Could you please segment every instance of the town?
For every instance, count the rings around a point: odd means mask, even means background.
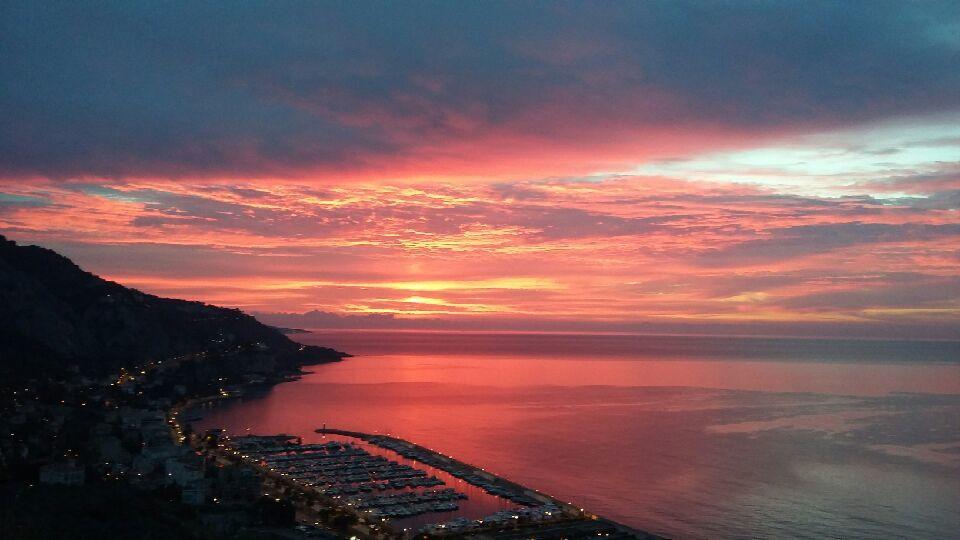
[[[178,532],[184,537],[226,538],[245,537],[282,538],[298,532],[294,502],[273,496],[264,489],[262,477],[248,467],[215,464],[193,447],[202,442],[197,435],[174,426],[170,418],[184,404],[223,399],[297,377],[300,369],[277,362],[270,350],[259,342],[123,367],[119,372],[96,378],[71,368],[59,377],[21,379],[0,389],[0,480],[4,487],[0,529],[13,532],[58,534],[57,521],[43,519],[62,502],[63,512],[77,515],[71,526],[86,523],[83,513],[86,504],[99,508],[110,503],[137,508],[137,519],[126,524],[114,513],[89,521],[90,533],[82,536],[96,536],[102,525],[140,527],[148,534],[151,521]],[[325,537],[340,537],[328,528]],[[326,522],[339,524],[333,514]]]
[[[233,437],[216,429],[197,434],[189,423],[190,410],[200,405],[252,393],[300,376],[300,368],[278,365],[264,344],[255,343],[132,366],[96,380],[72,369],[62,378],[27,380],[15,388],[3,388],[0,424],[0,466],[5,484],[17,486],[13,505],[7,505],[1,522],[5,530],[36,529],[37,524],[24,522],[44,512],[17,511],[30,504],[47,505],[59,499],[92,501],[122,499],[120,503],[150,505],[154,520],[176,521],[186,537],[231,538],[397,538],[456,537],[579,538],[594,537],[645,538],[649,537],[409,442],[385,436],[321,429],[328,441],[311,445],[289,435],[245,435]],[[437,475],[460,479],[501,503],[497,511],[470,519],[456,513],[469,496],[446,484]],[[403,459],[419,465],[401,464]]]

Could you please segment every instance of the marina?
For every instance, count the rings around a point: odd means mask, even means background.
[[[219,448],[225,453],[259,469],[265,474],[352,514],[376,538],[414,538],[462,536],[482,538],[490,535],[521,534],[526,538],[568,538],[587,537],[654,538],[599,517],[571,504],[563,502],[442,454],[395,437],[342,430],[321,428],[315,431],[319,438],[304,443],[303,438],[285,435],[220,435]]]

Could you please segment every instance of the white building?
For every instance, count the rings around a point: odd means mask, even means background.
[[[165,465],[165,471],[169,481],[183,487],[192,482],[198,481],[204,479],[204,471],[201,465],[188,458],[171,458],[166,460]]]
[[[71,485],[76,486],[84,484],[85,478],[85,472],[83,468],[79,467],[72,463],[55,463],[44,466],[40,470],[40,474],[39,479],[41,483],[46,484]]]
[[[181,498],[182,502],[192,505],[204,505],[209,497],[209,482],[201,479],[197,480],[191,481],[184,485],[181,494]]]

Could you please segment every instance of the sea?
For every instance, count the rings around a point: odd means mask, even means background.
[[[631,526],[674,538],[960,538],[960,342],[741,337],[318,330],[291,336],[304,343],[334,347],[355,355],[341,362],[312,366],[301,380],[275,386],[263,394],[226,401],[203,409],[196,428],[221,427],[234,434],[289,433],[313,440],[320,426],[399,436]]]

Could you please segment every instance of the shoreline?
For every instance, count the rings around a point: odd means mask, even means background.
[[[495,490],[501,492],[508,490],[539,502],[555,506],[583,520],[594,521],[598,523],[616,528],[619,532],[638,539],[654,540],[662,538],[595,514],[570,502],[565,502],[550,495],[528,487],[486,470],[482,467],[470,464],[407,440],[392,436],[332,428],[322,427],[314,431],[323,435],[330,434],[358,438],[379,447],[393,451],[409,459],[421,462],[449,473],[479,488],[490,486]],[[480,483],[471,482],[477,478],[487,481]]]
[[[283,497],[307,502],[297,506],[298,513],[318,525],[331,526],[330,520],[320,518],[322,512],[317,508],[318,504],[330,510],[353,515],[362,529],[352,530],[362,538],[419,538],[461,536],[488,538],[491,533],[496,537],[517,533],[526,538],[536,534],[536,528],[548,527],[556,528],[557,538],[593,537],[615,533],[617,537],[644,540],[656,540],[662,537],[636,529],[590,512],[570,502],[566,502],[487,471],[482,467],[465,463],[413,442],[390,436],[325,427],[313,430],[317,433],[353,437],[444,471],[482,489],[484,485],[476,483],[478,478],[485,480],[488,486],[526,499],[528,509],[540,504],[561,508],[566,518],[512,527],[510,531],[474,525],[484,520],[468,520],[458,517],[460,526],[472,523],[469,530],[446,529],[441,523],[431,532],[412,535],[394,531],[383,525],[371,529],[363,526],[363,516],[352,508],[338,503],[338,499],[325,496],[310,487],[242,458],[222,443],[231,440],[227,434],[220,438],[220,430],[215,430],[219,444],[213,448],[203,446],[202,442],[211,436],[209,431],[198,440],[195,432],[185,436],[185,428],[192,430],[191,419],[181,419],[182,415],[201,405],[224,402],[250,395],[249,391],[255,389],[266,390],[282,383],[296,381],[309,372],[303,370],[307,367],[341,361],[348,356],[338,359],[300,364],[295,373],[279,374],[272,379],[233,385],[234,391],[190,398],[174,404],[167,410],[167,423],[176,442],[214,459],[234,464],[242,464],[253,469],[265,479],[265,490],[276,495],[279,502]],[[256,436],[287,441],[300,438],[296,435],[276,434]],[[295,452],[297,444],[290,444],[290,450]],[[585,528],[590,528],[591,532],[585,535]],[[242,435],[237,438],[254,436]]]

